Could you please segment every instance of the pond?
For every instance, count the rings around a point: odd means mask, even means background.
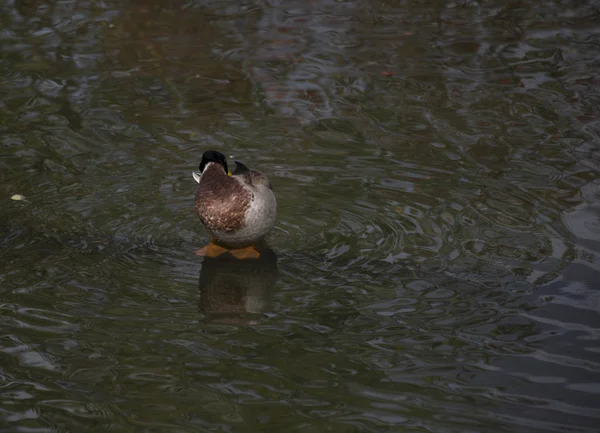
[[[596,432],[600,417],[600,13],[595,1],[288,1],[7,1],[0,10],[0,432]],[[210,239],[194,212],[195,183],[191,174],[208,148],[268,174],[278,201],[278,219],[258,259],[200,258],[193,253]]]

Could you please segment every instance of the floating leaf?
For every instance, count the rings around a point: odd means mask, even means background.
[[[15,194],[11,196],[11,199],[17,201],[27,201],[25,197],[23,195],[19,194]]]

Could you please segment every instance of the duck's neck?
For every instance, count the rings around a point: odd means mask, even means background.
[[[217,163],[211,162],[205,169],[203,173],[203,174],[209,172],[211,173],[211,176],[223,176],[227,177],[227,174],[223,166]]]

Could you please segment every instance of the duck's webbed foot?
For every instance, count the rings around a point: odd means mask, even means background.
[[[201,248],[194,253],[198,256],[208,257],[212,258],[217,257],[229,251],[228,249],[220,246],[215,243],[214,237],[208,245]]]
[[[230,250],[231,254],[238,259],[256,259],[260,257],[260,253],[253,247],[255,246],[251,246],[244,248],[240,249],[236,249]]]

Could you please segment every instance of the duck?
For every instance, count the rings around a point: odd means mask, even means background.
[[[200,220],[212,236],[211,243],[195,252],[199,256],[215,257],[228,252],[238,259],[259,258],[260,254],[255,247],[274,227],[277,214],[277,202],[270,182],[267,176],[259,171],[250,169],[240,161],[235,161],[235,171],[229,171],[226,157],[220,151],[208,150],[203,153],[198,172],[191,172],[198,186],[195,196],[195,210]]]

